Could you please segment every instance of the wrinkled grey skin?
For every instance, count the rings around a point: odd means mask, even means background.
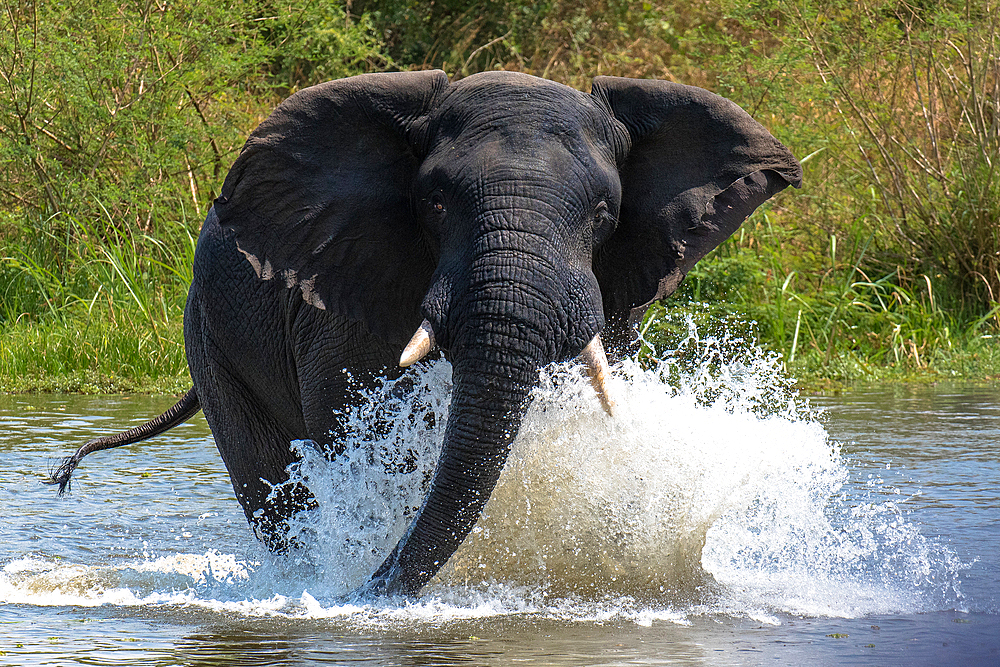
[[[400,352],[424,318],[431,323],[437,345],[452,363],[454,390],[443,448],[428,497],[403,538],[368,583],[371,592],[414,593],[438,571],[472,529],[498,479],[541,366],[575,357],[596,334],[620,354],[634,338],[634,323],[651,301],[670,295],[694,263],[729,236],[758,205],[788,185],[800,185],[801,168],[789,151],[734,104],[703,90],[666,82],[599,77],[589,95],[549,81],[511,72],[482,73],[451,84],[441,71],[357,76],[305,89],[287,100],[253,133],[229,174],[200,235],[185,318],[186,349],[195,389],[246,515],[259,536],[275,550],[287,547],[283,524],[289,515],[313,502],[304,487],[270,498],[270,486],[287,480],[286,467],[296,459],[288,442],[307,438],[337,450],[338,410],[359,399],[348,375],[360,382],[398,372]]]

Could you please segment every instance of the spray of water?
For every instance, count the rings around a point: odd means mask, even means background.
[[[451,389],[451,367],[445,361],[418,367],[399,380],[387,381],[376,390],[362,390],[365,399],[345,415],[344,450],[336,455],[308,440],[292,443],[302,459],[290,467],[288,484],[303,483],[319,501],[318,507],[298,514],[290,523],[290,536],[305,547],[306,553],[298,555],[317,566],[324,590],[331,595],[344,595],[364,583],[397,542],[420,507],[428,491],[443,440]]]
[[[689,322],[687,337],[673,349],[654,351],[642,361],[624,360],[614,368],[613,387],[619,406],[615,418],[606,415],[581,368],[565,363],[544,370],[498,486],[472,534],[417,601],[343,602],[347,593],[362,585],[404,532],[428,491],[447,419],[451,369],[443,359],[422,366],[370,393],[366,402],[349,413],[343,450],[333,455],[309,442],[294,443],[303,458],[290,469],[291,483],[302,482],[314,493],[319,506],[294,518],[291,528],[304,546],[294,558],[257,554],[260,563],[219,554],[154,558],[137,567],[70,570],[27,561],[9,564],[0,577],[0,597],[23,596],[27,587],[56,585],[73,598],[124,604],[171,603],[196,604],[249,614],[435,620],[530,613],[584,621],[626,617],[643,624],[658,618],[682,623],[693,614],[728,614],[775,620],[775,614],[854,616],[871,613],[912,612],[961,606],[959,559],[945,547],[921,535],[892,494],[873,482],[860,490],[851,485],[849,465],[823,428],[821,417],[796,395],[777,358],[735,337],[699,335]]]
[[[848,466],[815,412],[796,394],[777,357],[732,336],[701,336],[690,322],[686,338],[675,348],[617,364],[613,388],[621,406],[614,419],[603,411],[582,369],[567,363],[545,369],[498,486],[474,531],[431,585],[428,595],[451,599],[459,590],[479,597],[501,585],[533,600],[574,600],[582,605],[610,597],[639,604],[759,615],[777,612],[850,616],[951,604],[960,600],[957,559],[948,550],[921,535],[892,498],[880,497],[876,487],[864,499],[847,492]],[[330,462],[308,447],[296,473],[324,502],[300,521],[313,534],[314,558],[324,563],[324,592],[338,596],[360,585],[402,534],[428,489],[447,418],[450,368],[441,360],[405,378],[406,389],[389,382],[349,416],[354,440],[344,455]]]

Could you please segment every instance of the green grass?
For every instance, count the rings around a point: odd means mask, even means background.
[[[813,389],[874,381],[991,380],[1000,376],[1000,8],[984,0],[909,5],[871,0],[763,0],[757,3],[596,0],[573,3],[516,0],[424,3],[396,0],[356,2],[349,6],[303,0],[267,4],[246,0],[137,5],[105,0],[77,5],[0,1],[0,366],[0,391],[180,392],[189,385],[182,343],[183,308],[198,227],[247,134],[290,92],[322,80],[369,71],[440,66],[454,78],[489,69],[512,69],[547,77],[586,90],[595,74],[660,78],[704,86],[737,101],[803,159],[805,189],[781,193],[692,271],[675,297],[652,311],[661,318],[646,334],[666,346],[676,341],[688,316],[705,332],[728,330],[780,355],[787,372]]]
[[[130,230],[119,222],[101,205],[103,216],[90,223],[68,215],[55,216],[17,229],[0,258],[0,282],[5,296],[0,313],[0,391],[12,392],[67,391],[91,393],[118,392],[173,393],[190,384],[182,341],[183,304],[190,278],[196,240],[186,220],[178,221],[170,231],[159,238]]]
[[[35,392],[125,393],[174,393],[186,391],[191,385],[183,349],[180,319],[160,323],[155,330],[135,311],[117,310],[104,306],[95,312],[69,315],[58,320],[46,318],[39,322],[7,325],[0,332],[0,391],[10,393]]]
[[[0,268],[0,278],[6,281],[3,317],[0,321],[0,392],[42,391],[174,393],[189,383],[182,339],[183,300],[190,277],[194,239],[188,235],[184,243],[171,249],[163,241],[147,236],[129,237],[115,230],[110,222],[99,231],[77,224],[70,242],[55,234],[33,236],[34,243],[7,247]]]

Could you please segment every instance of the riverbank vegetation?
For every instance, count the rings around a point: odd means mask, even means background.
[[[669,342],[685,332],[687,318],[703,329],[743,333],[781,356],[790,373],[813,384],[892,378],[997,377],[1000,367],[1000,7],[988,0],[930,2],[823,0],[699,3],[586,0],[582,3],[503,1],[421,3],[393,0],[333,4],[310,0],[181,0],[168,4],[93,0],[59,3],[0,0],[0,390],[179,391],[188,383],[180,328],[193,248],[201,221],[247,134],[290,92],[324,80],[368,71],[441,67],[453,78],[495,67],[525,71],[586,90],[595,74],[662,78],[706,87],[739,103],[801,157],[806,179],[802,191],[784,192],[753,215],[735,236],[697,266],[645,333],[651,341]]]

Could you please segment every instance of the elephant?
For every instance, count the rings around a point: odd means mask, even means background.
[[[344,409],[360,400],[358,387],[397,375],[435,349],[451,362],[453,390],[444,440],[428,493],[405,533],[362,589],[369,594],[413,595],[449,560],[476,523],[500,475],[542,367],[552,363],[582,358],[606,411],[617,409],[608,385],[608,356],[630,353],[646,306],[673,293],[694,264],[731,235],[758,206],[787,186],[801,187],[802,169],[792,153],[736,104],[703,89],[671,82],[599,76],[588,93],[528,74],[500,71],[478,73],[452,82],[442,70],[357,75],[303,89],[287,98],[252,132],[230,170],[199,234],[184,317],[184,340],[193,387],[172,409],[141,427],[86,443],[50,479],[66,491],[72,471],[86,454],[159,434],[203,410],[252,531],[273,551],[288,550],[287,519],[315,502],[307,488],[282,486],[297,456],[290,442],[309,439],[335,452]]]

